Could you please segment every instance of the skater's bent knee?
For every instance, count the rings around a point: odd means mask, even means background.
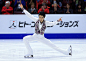
[[[25,36],[24,38],[23,36],[23,41],[27,41],[28,39],[28,42],[31,38],[31,36]]]
[[[27,40],[26,39],[26,37],[23,37],[23,41]]]

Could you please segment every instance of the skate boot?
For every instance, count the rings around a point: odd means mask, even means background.
[[[23,57],[25,58],[33,58],[33,55],[28,55],[28,54]]]
[[[68,50],[69,51],[69,55],[73,56],[72,55],[72,47],[71,44]]]

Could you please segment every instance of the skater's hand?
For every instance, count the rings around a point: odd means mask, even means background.
[[[63,20],[61,19],[62,17],[57,21],[59,22]]]
[[[18,5],[22,8],[20,9],[23,9],[23,5],[22,4]]]

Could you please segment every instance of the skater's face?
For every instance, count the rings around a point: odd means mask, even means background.
[[[42,15],[39,15],[39,18],[40,22],[43,22],[44,18]]]

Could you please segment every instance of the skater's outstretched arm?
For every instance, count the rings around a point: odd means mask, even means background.
[[[53,22],[46,21],[46,26],[53,26],[57,24],[61,21],[63,20],[61,19],[62,17],[58,20]]]
[[[22,4],[20,4],[20,6],[23,11],[29,18],[35,22],[39,19],[37,18],[32,15],[26,10],[24,9]]]

